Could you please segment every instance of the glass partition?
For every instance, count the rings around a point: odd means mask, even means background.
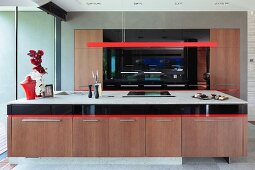
[[[16,90],[16,76],[15,67],[16,69],[15,62],[15,7],[0,7],[0,69],[1,67],[0,76],[0,108],[0,114],[6,113],[6,103],[12,100],[15,100]]]
[[[44,54],[42,58],[42,66],[47,69],[47,73],[43,77],[44,84],[54,84],[54,56],[55,52],[54,45],[55,38],[54,29],[54,18],[52,15],[48,15],[47,13],[42,11],[37,8],[31,9],[31,7],[27,8],[24,7],[20,8],[19,6],[18,17],[18,75],[18,98],[21,98],[25,96],[25,94],[22,88],[19,84],[21,81],[25,79],[26,75],[30,73],[33,69],[34,65],[30,61],[30,57],[26,54],[31,50],[36,50],[34,51],[43,50]]]

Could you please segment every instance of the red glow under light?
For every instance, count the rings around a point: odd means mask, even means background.
[[[217,42],[89,42],[85,45],[88,47],[108,47],[112,48],[127,47],[164,47],[217,47]]]

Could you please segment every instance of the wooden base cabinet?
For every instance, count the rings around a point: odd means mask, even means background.
[[[109,157],[236,157],[247,156],[247,117],[146,117],[105,118],[93,117],[89,117],[60,118],[54,117],[50,118],[26,117],[8,117],[8,156],[15,157]]]
[[[11,151],[10,155],[14,157],[67,157],[71,156],[72,132],[72,118],[32,118],[34,117],[29,118],[12,118],[11,147]]]
[[[72,152],[74,157],[98,157],[109,156],[108,145],[109,126],[108,128],[109,123],[108,118],[73,118],[73,141]]]
[[[169,157],[173,156],[174,157],[181,156],[181,118],[146,118],[146,156],[151,157]]]
[[[109,121],[109,156],[114,157],[144,157],[145,155],[145,118],[110,118]]]
[[[245,156],[247,151],[246,150],[246,144],[245,139],[247,138],[246,134],[247,118],[233,117],[226,117],[202,118],[200,117],[196,118],[192,118],[188,117],[186,118],[182,118],[182,156],[187,157],[232,157]]]

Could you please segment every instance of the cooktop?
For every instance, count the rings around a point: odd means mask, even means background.
[[[131,91],[129,92],[128,93],[128,94],[122,97],[174,97],[176,96],[172,96],[168,91]]]

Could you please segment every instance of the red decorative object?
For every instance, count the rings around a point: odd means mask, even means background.
[[[28,54],[26,55],[29,55],[31,57],[30,62],[34,65],[36,66],[32,68],[42,74],[48,73],[46,71],[46,68],[45,70],[43,66],[42,68],[41,62],[42,64],[42,57],[44,54],[45,53],[41,50],[38,50],[37,52],[34,50],[30,50]]]
[[[88,47],[107,47],[112,48],[129,47],[134,47],[132,48],[141,47],[148,47],[152,48],[167,47],[217,47],[217,42],[89,42],[85,45]]]
[[[24,90],[26,95],[27,100],[31,100],[35,99],[36,93],[35,95],[35,91],[36,81],[31,78],[31,76],[27,76],[25,80],[20,83]]]

